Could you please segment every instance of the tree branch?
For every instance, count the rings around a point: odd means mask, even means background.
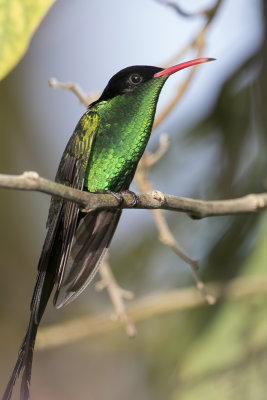
[[[99,95],[100,94],[94,93],[93,93],[86,95],[78,85],[71,82],[60,82],[55,78],[50,78],[48,82],[50,87],[52,88],[59,89],[68,90],[72,92],[77,96],[81,103],[87,107],[88,107],[90,103],[96,100]]]
[[[189,18],[203,16],[209,19],[216,11],[221,0],[218,1],[213,7],[194,12],[188,12],[186,11],[176,3],[164,0],[155,0],[159,3],[165,6],[167,6],[173,8],[177,13],[186,18]]]
[[[152,153],[151,153],[146,150],[144,154],[143,158],[145,158],[147,167],[150,168],[160,161],[162,157],[166,154],[169,148],[170,144],[169,138],[168,134],[164,133],[161,133],[159,137],[159,141],[158,148]]]
[[[204,282],[201,279],[198,272],[198,261],[191,258],[181,247],[178,243],[171,231],[162,210],[160,209],[153,209],[152,212],[154,219],[158,232],[158,237],[161,242],[167,246],[179,257],[186,263],[190,266],[192,273],[196,283],[197,287],[202,294],[207,304],[213,305],[217,300],[207,292]],[[135,177],[136,182],[140,191],[143,192],[147,192],[151,190],[151,186],[147,178],[151,165],[151,155],[147,157],[146,152],[142,158],[137,169]]]
[[[137,196],[138,203],[134,208],[143,209],[160,209],[186,213],[192,218],[197,219],[214,216],[244,214],[257,212],[267,208],[267,193],[251,194],[239,198],[227,200],[208,201],[198,200],[170,195],[169,195],[156,190],[143,194]],[[118,200],[111,194],[98,194],[81,191],[59,184],[41,177],[35,172],[25,172],[21,175],[10,175],[0,174],[0,188],[14,189],[36,191],[60,197],[66,200],[76,202],[85,213],[95,209],[118,208]],[[129,194],[123,194],[123,202],[120,208],[132,208],[132,196]]]
[[[197,52],[196,57],[202,57],[203,51],[205,47],[205,39],[207,31],[215,16],[223,0],[218,0],[213,7],[207,10],[202,10],[202,15],[206,15],[206,22],[193,39],[168,62],[166,66],[172,65],[174,63],[190,50],[195,49]],[[178,103],[189,86],[198,68],[191,68],[185,80],[181,84],[178,88],[172,99],[168,103],[162,111],[158,113],[155,119],[153,129],[155,129],[170,113]],[[170,2],[164,2],[160,1],[162,4],[174,7],[174,3]],[[176,10],[181,12],[181,8],[176,5]],[[187,15],[183,11],[184,16]]]
[[[95,287],[97,291],[102,291],[100,290],[106,289],[109,295],[111,301],[113,305],[115,313],[115,318],[112,319],[116,321],[118,320],[124,325],[126,332],[129,337],[134,337],[136,334],[136,329],[134,324],[126,311],[126,308],[124,303],[124,299],[130,300],[134,297],[133,293],[127,290],[122,289],[118,284],[114,276],[106,257],[101,264],[99,271],[100,276],[101,280],[96,283]]]
[[[37,339],[36,348],[40,350],[76,342],[85,338],[99,336],[99,334],[104,334],[116,329],[121,326],[119,322],[113,321],[110,317],[110,313],[103,313],[96,316],[86,316],[77,318],[67,322],[42,328],[39,331]],[[182,289],[169,291],[149,295],[134,302],[128,306],[127,311],[131,319],[136,322],[145,320],[149,318],[156,317],[174,312],[182,311],[204,306],[205,302],[200,292],[194,286]],[[213,283],[207,284],[207,288],[217,299],[236,300],[246,297],[267,292],[267,281],[266,277],[250,277],[244,278],[236,278],[227,283]]]

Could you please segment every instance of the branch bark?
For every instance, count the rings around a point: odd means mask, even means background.
[[[138,195],[138,203],[134,208],[143,209],[160,209],[186,213],[191,217],[197,219],[214,216],[231,215],[244,214],[257,212],[267,208],[267,193],[251,194],[236,199],[207,201],[193,199],[164,194],[160,191],[154,190],[154,191]],[[25,172],[21,175],[10,175],[0,174],[0,188],[25,190],[42,192],[51,195],[57,196],[70,201],[76,202],[84,212],[89,212],[94,209],[118,208],[118,200],[111,194],[101,194],[89,193],[77,190],[54,182],[41,177],[35,172]],[[123,203],[119,206],[122,208],[132,208],[132,196],[129,194],[123,194]]]

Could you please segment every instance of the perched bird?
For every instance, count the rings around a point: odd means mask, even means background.
[[[56,176],[56,182],[81,190],[90,192],[109,191],[118,193],[127,190],[134,176],[137,166],[149,139],[160,92],[168,77],[177,71],[198,64],[213,60],[209,58],[200,58],[165,69],[151,66],[134,66],[123,69],[111,78],[99,99],[91,104],[78,123],[64,151]],[[57,309],[74,300],[86,287],[94,276],[109,245],[121,215],[121,209],[109,209],[87,213],[81,212],[76,204],[56,197],[52,197],[47,224],[48,229],[39,262],[37,279],[31,303],[31,314],[27,331],[19,351],[18,358],[2,399],[7,400],[11,398],[13,387],[18,376],[22,373],[20,400],[28,400],[34,345],[38,327],[53,288],[56,285],[54,304]]]

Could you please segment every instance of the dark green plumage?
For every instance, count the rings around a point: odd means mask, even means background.
[[[202,62],[208,61],[208,59],[199,59],[164,70],[156,67],[138,66],[126,68],[113,76],[99,99],[90,105],[88,110],[81,118],[63,153],[56,177],[57,182],[78,189],[93,192],[108,190],[118,192],[128,189],[134,175],[139,160],[143,153],[150,135],[159,94],[168,76],[180,69]],[[31,317],[25,337],[20,349],[18,359],[2,400],[7,400],[11,398],[13,386],[19,374],[23,371],[20,396],[21,400],[28,400],[34,344],[38,326],[54,286],[57,286],[53,304],[58,308],[73,300],[88,284],[96,272],[113,235],[121,215],[121,209],[97,211],[85,214],[80,211],[75,203],[52,197],[47,224],[48,229],[38,266],[38,274],[31,305]]]

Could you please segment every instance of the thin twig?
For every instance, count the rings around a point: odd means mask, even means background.
[[[192,40],[170,60],[165,65],[171,65],[177,60],[181,58],[186,53],[190,50],[195,48],[197,51],[197,58],[202,56],[205,45],[205,39],[206,33],[213,19],[216,14],[218,9],[222,2],[222,0],[218,0],[214,6],[208,10],[202,12],[208,17],[204,25]],[[153,128],[154,129],[166,118],[178,103],[182,97],[192,80],[196,72],[197,68],[193,66],[190,70],[186,78],[181,84],[178,88],[176,93],[163,110],[156,116]],[[173,3],[170,3],[166,5],[173,5]]]
[[[101,334],[108,333],[120,327],[120,323],[111,321],[110,316],[110,312],[106,312],[96,316],[88,316],[81,317],[56,325],[40,328],[37,339],[36,348],[40,350],[68,344],[92,337],[97,337]],[[150,294],[145,297],[131,303],[128,308],[128,313],[133,321],[138,322],[170,313],[183,311],[199,307],[203,307],[205,303],[203,298],[199,292],[195,287],[190,287],[182,289],[167,291],[166,292]],[[266,276],[258,277],[250,277],[244,278],[236,278],[227,283],[211,283],[207,284],[207,290],[214,295],[217,299],[230,300],[237,300],[246,297],[267,293],[267,281]]]
[[[136,328],[133,322],[126,311],[126,308],[123,300],[126,299],[128,300],[133,299],[133,293],[125,290],[120,287],[115,279],[109,264],[106,258],[105,258],[100,267],[99,272],[101,280],[96,283],[95,288],[99,291],[105,289],[107,290],[115,311],[115,318],[116,319],[112,318],[113,321],[118,319],[124,325],[126,332],[129,337],[134,337],[136,334]]]
[[[197,287],[200,291],[208,304],[214,304],[215,298],[207,293],[205,286],[198,273],[198,262],[187,255],[185,251],[181,249],[170,230],[170,229],[164,216],[162,210],[154,210],[152,211],[159,234],[159,239],[168,246],[181,258],[190,265]],[[185,54],[189,50],[193,48],[197,48],[197,57],[201,57],[205,46],[205,35],[208,28],[220,5],[222,0],[218,0],[212,8],[203,10],[199,13],[190,14],[183,11],[176,3],[163,1],[159,1],[159,2],[174,8],[178,13],[186,17],[190,17],[198,15],[205,15],[207,19],[206,23],[189,44],[177,54],[175,60],[171,60],[171,65],[178,58]],[[187,77],[178,88],[176,93],[163,110],[157,116],[155,120],[153,130],[165,119],[178,103],[187,89],[197,69],[192,68],[189,72]],[[137,171],[136,178],[141,192],[151,190],[151,187],[147,179],[148,171],[151,165],[148,158],[145,154],[141,161],[141,165]]]
[[[187,263],[190,267],[198,289],[199,289],[203,296],[206,302],[211,305],[215,303],[216,299],[208,293],[205,287],[204,283],[201,279],[198,272],[198,261],[193,259],[183,250],[174,237],[163,214],[162,210],[158,209],[152,211],[153,215],[158,231],[158,237],[161,242],[170,248],[177,255]],[[146,157],[144,157],[139,165],[136,175],[136,181],[140,191],[151,191],[151,186],[147,179],[148,172],[149,170],[149,166],[146,162]],[[161,193],[159,196],[159,201],[161,198]]]
[[[155,0],[159,3],[165,5],[163,6],[168,6],[172,8],[179,14],[184,17],[189,18],[195,17],[204,16],[208,17],[214,7],[208,9],[204,9],[199,11],[193,12],[188,12],[186,11],[177,4],[173,2],[162,0]]]
[[[149,168],[153,166],[155,164],[160,161],[160,160],[167,152],[169,148],[170,142],[169,143],[169,138],[167,134],[161,134],[159,138],[159,144],[157,148],[153,153],[149,153],[147,150],[145,154],[146,160],[146,164],[147,164]]]
[[[227,200],[207,201],[186,198],[164,194],[159,191],[155,190],[148,193],[137,195],[138,202],[135,208],[142,209],[157,209],[174,211],[186,213],[193,218],[197,219],[214,216],[245,214],[258,212],[267,208],[267,193],[251,194],[239,198]],[[118,200],[111,194],[100,194],[90,193],[71,188],[46,179],[41,177],[35,172],[26,172],[21,175],[10,175],[0,174],[0,188],[24,190],[29,191],[36,191],[59,197],[77,203],[80,208],[85,212],[89,212],[94,209],[113,209],[118,208]],[[119,206],[122,208],[132,209],[132,195],[128,194],[123,194],[123,203]]]
[[[160,112],[158,114],[155,119],[153,127],[153,129],[156,129],[161,122],[166,118],[178,103],[184,94],[192,80],[196,72],[196,67],[192,67],[189,72],[186,78],[180,85],[178,88],[176,93],[164,109]],[[198,47],[196,59],[203,55],[204,44],[204,34],[203,34],[199,36],[198,41]]]
[[[207,10],[208,12],[206,13],[207,19],[204,25],[203,26],[190,41],[186,46],[180,50],[170,59],[164,64],[166,67],[170,65],[173,65],[176,61],[180,59],[189,51],[199,47],[198,46],[199,40],[201,40],[204,38],[205,34],[218,10],[223,0],[217,0],[216,4],[211,9]]]
[[[50,78],[48,82],[50,87],[53,88],[57,88],[65,90],[68,90],[72,92],[77,96],[81,103],[87,107],[92,102],[96,100],[98,96],[98,94],[94,93],[88,94],[86,95],[78,85],[70,82],[60,82],[55,78]]]

